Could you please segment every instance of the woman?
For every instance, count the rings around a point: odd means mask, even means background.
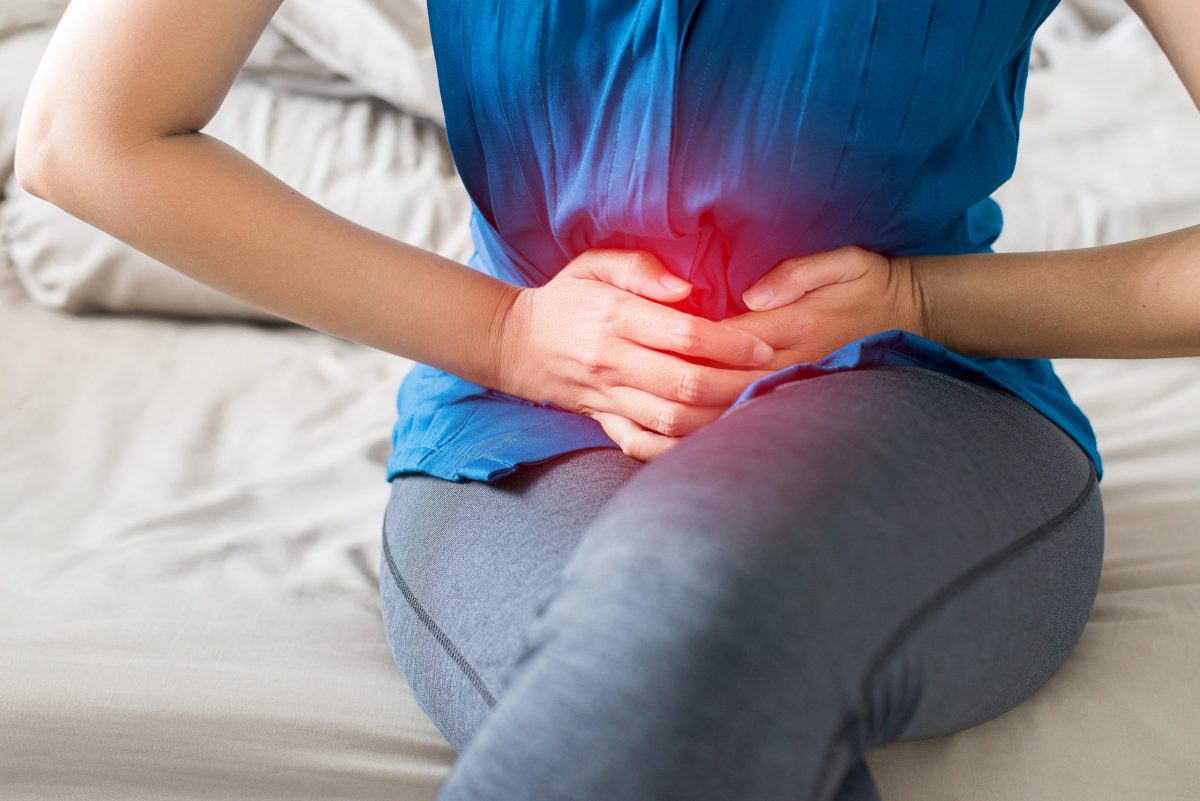
[[[16,167],[21,185],[198,279],[303,324],[421,361],[401,386],[381,561],[382,614],[395,657],[424,708],[460,755],[439,799],[878,799],[863,754],[884,742],[950,733],[1000,715],[1043,685],[1073,649],[1096,595],[1103,540],[1099,458],[1090,427],[1045,360],[1055,356],[1142,357],[1200,354],[1200,227],[1117,246],[1048,254],[990,254],[1001,220],[988,195],[1012,173],[1030,40],[1054,1],[878,3],[593,0],[567,3],[431,0],[429,7],[452,151],[475,205],[473,270],[358,227],[298,195],[231,149],[201,133],[279,1],[74,0],[40,67],[21,126]],[[1137,9],[1200,99],[1200,10],[1169,0],[1139,0]]]

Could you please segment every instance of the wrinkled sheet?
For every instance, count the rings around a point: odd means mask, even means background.
[[[238,324],[66,316],[33,305],[6,273],[0,309],[0,510],[4,555],[0,562],[0,797],[7,799],[429,799],[454,758],[394,667],[382,630],[377,599],[380,522],[388,490],[383,475],[394,388],[408,362],[313,332]],[[1200,782],[1200,415],[1200,359],[1134,362],[1064,362],[1059,370],[1097,426],[1108,469],[1103,486],[1108,524],[1106,563],[1098,605],[1075,655],[1032,699],[998,720],[948,738],[890,746],[869,755],[887,801],[972,801],[1190,799]]]
[[[380,524],[388,489],[383,477],[395,389],[409,362],[314,332],[244,323],[184,322],[161,318],[67,316],[39,307],[22,294],[9,269],[0,265],[0,792],[3,799],[431,799],[454,758],[394,667],[383,633],[377,597]],[[1107,467],[1103,488],[1108,526],[1104,576],[1094,615],[1073,657],[1031,700],[998,719],[950,737],[892,745],[868,755],[885,801],[1181,801],[1200,797],[1200,410],[1200,358],[1138,361],[1058,361],[1060,373],[1095,425]],[[1018,178],[1000,194],[1010,223],[1002,247],[1072,247],[1134,236],[1200,220],[1200,125],[1160,57],[1138,51],[1109,66],[1073,59],[1033,75]]]

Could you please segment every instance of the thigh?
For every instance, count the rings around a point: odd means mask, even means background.
[[[872,368],[795,381],[740,406],[639,469],[606,501],[572,550],[551,596],[537,606],[503,694],[449,779],[446,798],[568,797],[581,797],[829,799],[844,785],[866,798],[870,787],[861,760],[866,749],[889,741],[952,732],[995,716],[1028,696],[1065,661],[1084,625],[1097,589],[1103,528],[1094,470],[1082,449],[1038,412],[1008,393],[918,368]]]
[[[865,746],[956,731],[989,719],[1014,706],[1043,684],[1067,657],[1081,633],[1097,593],[1103,548],[1103,514],[1095,472],[1084,451],[1058,427],[1010,393],[921,368],[872,368],[800,380],[753,399],[646,465],[607,502],[562,571],[568,591],[556,601],[560,618],[536,622],[550,632],[572,625],[599,631],[636,611],[613,593],[636,598],[637,625],[654,627],[656,618],[687,619],[699,629],[690,638],[711,647],[758,654],[741,661],[764,666],[746,685],[771,688],[769,703],[813,710],[816,697],[848,701],[824,706]],[[802,664],[810,686],[788,688],[782,674]]]
[[[600,507],[642,464],[614,449],[591,449],[565,454],[542,464],[525,466],[497,482],[452,482],[421,475],[403,475],[394,479],[384,521],[380,573],[381,606],[385,631],[395,659],[420,704],[455,750],[460,750],[499,697],[508,669],[521,645],[522,634],[541,601],[549,595],[564,563]]]

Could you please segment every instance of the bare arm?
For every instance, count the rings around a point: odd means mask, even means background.
[[[1200,226],[1126,243],[1060,252],[912,258],[913,273],[925,299],[925,321],[929,336],[968,354],[1005,357],[1158,357],[1200,355]],[[1200,103],[1200,4],[1187,0],[1129,0],[1167,54],[1195,102]]]
[[[17,177],[25,188],[202,282],[302,324],[435,365],[482,384],[493,380],[494,336],[487,323],[500,320],[515,298],[516,288],[350,222],[296,192],[231,147],[199,131],[211,118],[281,0],[207,0],[201,4],[156,0],[75,0],[68,8],[40,66],[23,113],[17,148]]]
[[[1200,107],[1200,50],[1197,46],[1196,36],[1200,31],[1200,7],[1192,0],[1127,0],[1128,4],[1144,22],[1180,76],[1195,103]]]
[[[545,287],[520,289],[353,223],[301,195],[232,148],[202,133],[281,0],[72,0],[35,77],[18,132],[16,173],[23,187],[195,279],[296,322],[444,369],[475,383],[592,416],[629,455],[647,459],[716,417],[761,371],[750,369],[771,359],[771,349],[751,335],[664,306],[686,297],[691,288],[646,254],[591,250],[569,264]]]
[[[1038,253],[990,254],[912,258],[913,272],[925,298],[925,335],[969,355],[1020,358],[1094,357],[1099,358],[1142,358],[1200,355],[1200,226],[1128,243],[1085,249]]]

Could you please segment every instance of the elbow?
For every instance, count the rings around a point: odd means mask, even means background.
[[[148,136],[137,140],[127,131],[115,131],[102,120],[80,119],[66,110],[61,113],[27,106],[18,125],[13,168],[15,181],[22,190],[86,220],[86,214],[105,198],[110,197],[115,178],[124,170],[127,155],[138,147],[133,142],[143,143],[154,138]]]
[[[18,145],[15,156],[14,171],[15,181],[20,188],[29,194],[45,200],[50,200],[52,180],[49,173],[51,160],[50,156],[39,148],[28,144],[24,146]]]
[[[35,144],[24,140],[18,139],[15,152],[14,175],[17,185],[27,193],[45,199],[46,172],[45,165],[48,157]]]
[[[27,105],[20,119],[16,140],[14,162],[14,177],[20,188],[32,195],[53,202],[52,198],[64,172],[61,168],[59,155],[63,149],[55,140],[47,114],[36,108],[31,108]]]
[[[100,126],[76,119],[66,112],[59,114],[53,109],[27,104],[18,123],[13,167],[15,182],[25,191],[75,214],[73,206],[90,200],[95,194],[104,171],[102,167],[107,150],[97,143],[109,141],[92,133]]]

